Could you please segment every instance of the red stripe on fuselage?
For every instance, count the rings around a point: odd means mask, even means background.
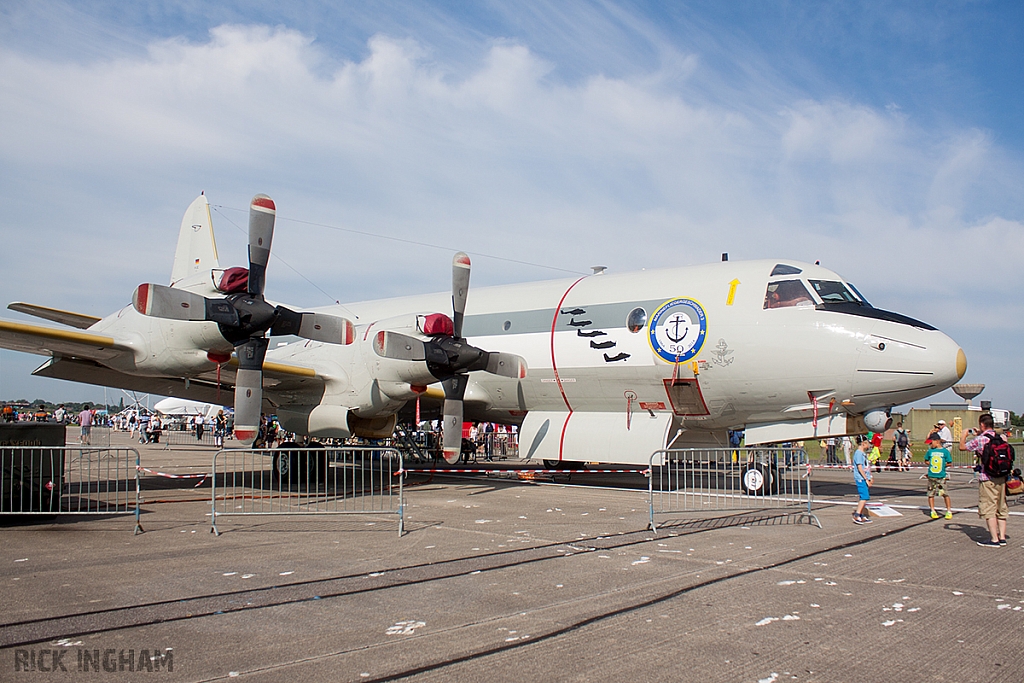
[[[557,322],[562,306],[570,291],[587,276],[584,276],[575,281],[563,294],[554,312],[551,328],[550,343],[550,351],[553,371],[555,381],[568,411],[568,413],[562,427],[559,444],[559,461],[562,461],[562,457],[565,434],[569,420],[572,416],[573,410],[563,388],[561,380],[558,372],[555,354],[555,333]]]

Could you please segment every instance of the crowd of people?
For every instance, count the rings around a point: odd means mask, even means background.
[[[989,538],[977,541],[978,546],[990,548],[1007,546],[1008,495],[1020,495],[1024,488],[1020,468],[1015,468],[1015,452],[1009,441],[1009,434],[995,427],[992,414],[982,413],[978,419],[978,428],[962,429],[958,446],[961,452],[973,454],[973,474],[978,483],[978,514],[985,522]],[[953,505],[947,486],[949,475],[948,469],[954,462],[951,450],[954,445],[951,432],[944,420],[938,420],[927,436],[928,449],[924,456],[926,467],[927,496],[930,518],[953,519]],[[855,524],[868,524],[873,522],[865,512],[874,478],[872,471],[874,465],[879,459],[877,453],[880,442],[876,439],[863,439],[853,455],[852,467],[859,500],[852,519]],[[909,469],[911,453],[909,437],[899,424],[894,434],[893,452],[897,454],[898,469]],[[946,507],[942,515],[936,510],[936,500],[941,497]]]

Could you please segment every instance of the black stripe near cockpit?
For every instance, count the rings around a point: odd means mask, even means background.
[[[816,305],[816,310],[840,313],[904,324],[926,330],[935,330],[938,329],[928,324],[904,315],[876,308],[856,302],[836,302],[834,303],[824,303]]]

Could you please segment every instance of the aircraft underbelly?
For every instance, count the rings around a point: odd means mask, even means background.
[[[645,412],[628,416],[624,413],[586,412],[530,411],[520,430],[520,454],[523,459],[584,462],[593,461],[643,465],[648,464],[652,453],[664,447],[667,434],[672,422],[671,415],[664,413],[651,415]]]

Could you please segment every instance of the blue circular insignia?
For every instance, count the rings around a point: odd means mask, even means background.
[[[697,301],[686,298],[677,298],[668,301],[656,310],[651,318],[649,326],[649,340],[652,350],[666,362],[675,363],[687,361],[693,358],[701,351],[706,335],[707,327],[705,311]]]

